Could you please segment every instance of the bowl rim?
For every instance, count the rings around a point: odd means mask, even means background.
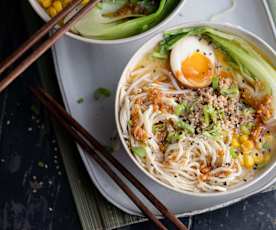
[[[196,192],[184,191],[173,187],[161,181],[156,178],[140,165],[133,155],[128,146],[123,136],[122,131],[120,125],[119,117],[120,107],[120,91],[125,79],[125,75],[128,73],[132,66],[131,67],[132,62],[137,63],[136,59],[142,54],[140,53],[145,53],[145,49],[152,43],[155,42],[155,44],[161,40],[164,32],[165,31],[173,30],[179,28],[190,27],[207,26],[215,28],[220,27],[218,28],[224,27],[231,30],[242,33],[237,36],[244,35],[255,40],[253,43],[257,43],[262,44],[267,51],[266,53],[267,55],[269,51],[276,59],[276,52],[268,43],[258,36],[252,32],[238,25],[227,23],[218,23],[203,21],[196,21],[192,22],[182,23],[165,30],[164,30],[157,34],[147,41],[141,46],[138,49],[131,57],[123,70],[116,88],[115,105],[115,115],[116,127],[122,144],[127,154],[130,158],[135,164],[144,174],[163,187],[168,188],[168,189],[181,194],[199,197],[222,196],[228,195],[239,192],[251,186],[261,179],[275,168],[276,164],[276,160],[266,169],[260,175],[255,177],[251,180],[231,189],[224,192]]]
[[[186,2],[188,0],[180,0],[178,4],[174,10],[164,19],[156,25],[144,32],[125,38],[110,40],[106,40],[89,38],[78,35],[71,32],[70,31],[65,33],[68,37],[87,43],[92,44],[107,44],[105,45],[119,44],[126,43],[138,40],[151,34],[155,32],[170,21],[175,16],[176,16]],[[37,0],[29,0],[29,2],[32,7],[41,18],[46,22],[50,20],[50,18],[43,8],[40,5]]]

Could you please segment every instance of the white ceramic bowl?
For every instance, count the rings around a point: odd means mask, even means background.
[[[104,44],[117,44],[130,42],[144,37],[151,34],[159,29],[171,20],[180,10],[184,4],[186,0],[180,0],[179,4],[176,7],[166,18],[156,25],[150,29],[142,33],[125,38],[112,40],[103,40],[88,38],[75,34],[71,32],[67,32],[66,35],[77,40],[89,43]],[[29,2],[38,15],[45,21],[47,21],[51,18],[48,15],[38,2],[38,0],[29,0]]]
[[[162,38],[162,32],[152,38],[141,47],[134,55],[130,60],[126,66],[122,74],[119,82],[117,88],[115,103],[115,116],[117,128],[119,135],[124,147],[127,151],[128,155],[134,162],[145,174],[158,183],[168,188],[181,193],[184,194],[201,197],[216,196],[220,196],[234,193],[239,192],[252,185],[256,182],[261,179],[272,170],[276,170],[276,155],[275,153],[271,161],[267,166],[262,169],[256,171],[256,176],[251,180],[235,187],[231,187],[228,191],[224,192],[193,192],[183,191],[176,188],[170,186],[164,183],[157,179],[142,167],[137,161],[134,157],[127,144],[123,137],[119,121],[120,102],[119,104],[120,96],[120,89],[124,84],[128,76],[128,73],[134,69],[143,56],[156,46]],[[188,23],[177,26],[171,29],[187,27],[206,26],[212,27],[227,33],[234,34],[239,36],[248,41],[252,44],[259,48],[260,51],[271,61],[274,66],[276,66],[276,52],[263,40],[247,30],[238,26],[227,24],[220,24],[205,22],[198,22],[194,23]]]

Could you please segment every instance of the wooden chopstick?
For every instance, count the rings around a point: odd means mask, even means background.
[[[22,73],[31,65],[46,51],[60,39],[66,32],[70,30],[71,26],[83,16],[88,13],[90,9],[91,9],[95,2],[95,0],[90,0],[90,2],[86,4],[83,8],[69,19],[67,23],[66,23],[60,28],[51,36],[45,41],[25,59],[16,67],[1,81],[0,82],[0,93],[5,89]],[[9,65],[9,63],[13,63],[16,59],[15,57],[20,56],[20,53],[24,53],[21,47],[21,50],[17,50],[13,55],[12,61],[6,61]],[[32,45],[29,43],[35,43],[34,40],[38,40],[35,38],[29,40],[28,47]],[[46,24],[48,24],[51,22],[52,26],[55,24],[54,22],[58,22],[60,20],[53,20],[55,21],[50,21]],[[44,33],[44,31],[49,30],[48,26],[44,26],[46,27],[39,33]],[[5,69],[10,66],[4,63],[5,64],[3,69]],[[63,13],[63,12],[64,10],[59,14],[65,15],[67,14]],[[77,2],[79,3],[79,1],[73,3],[74,7]],[[72,12],[73,6],[72,9],[70,8]],[[69,11],[67,7],[68,13]]]
[[[85,137],[98,153],[106,159],[132,183],[164,216],[168,219],[179,229],[187,230],[186,226],[157,198],[127,169],[115,158],[109,153],[106,151],[105,147],[100,144],[89,132],[85,129],[69,114],[49,95],[44,91],[39,88],[35,90],[32,90],[39,99],[43,99],[47,103],[42,103],[54,114],[58,114],[65,122],[69,124]]]
[[[166,230],[167,229],[157,218],[143,203],[131,190],[117,175],[110,167],[93,149],[90,145],[80,133],[73,128],[72,128],[71,124],[69,124],[54,110],[50,104],[50,102],[45,99],[40,93],[39,91],[32,89],[31,89],[33,93],[46,107],[65,129],[65,130],[69,132],[76,142],[82,147],[85,152],[89,154],[116,183],[128,196],[139,209],[158,227],[158,229]]]
[[[104,157],[117,169],[148,199],[157,209],[179,229],[187,230],[186,226],[153,194],[126,168],[115,158],[108,152],[104,146],[99,143],[96,139],[69,114],[48,94],[39,87],[36,91],[39,96],[39,100],[42,96],[47,102],[47,108],[54,110],[58,114],[68,123],[74,127],[80,133],[92,144],[96,151],[100,153]]]
[[[0,74],[2,73],[9,67],[17,60],[27,51],[35,44],[47,34],[52,29],[65,17],[78,5],[80,4],[82,0],[74,0],[69,4],[58,14],[56,16],[52,18],[37,31],[29,38],[14,52],[0,64]]]

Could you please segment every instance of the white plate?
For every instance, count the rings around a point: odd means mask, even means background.
[[[115,131],[114,110],[114,96],[117,83],[123,69],[129,59],[137,49],[146,40],[141,40],[124,45],[122,44],[114,46],[91,45],[74,40],[68,37],[64,37],[60,42],[58,42],[53,50],[57,74],[60,86],[67,109],[84,126],[104,144],[109,144],[113,131]],[[201,199],[193,199],[189,196],[179,194],[163,187],[146,177],[129,158],[122,149],[113,154],[118,159],[129,169],[155,194],[174,212],[181,216],[195,214],[219,208],[233,203],[262,190],[267,186],[275,182],[276,176],[276,170],[272,171],[260,181],[253,186],[241,192],[235,193],[229,196],[213,197]],[[254,0],[239,0],[235,9],[219,17],[219,22],[228,22],[240,25],[258,35],[266,41],[275,49],[276,46],[262,2]],[[120,190],[92,160],[80,151],[84,162],[91,177],[94,183],[105,197],[112,203],[129,214],[141,215],[141,213]],[[211,15],[229,6],[231,1],[229,0],[187,0],[181,12],[169,25],[176,25],[187,21],[204,20],[209,19]],[[105,87],[113,90],[113,97],[100,101],[93,100],[93,91],[99,87]],[[78,104],[77,99],[84,96],[84,103]],[[158,213],[153,209],[156,214]]]

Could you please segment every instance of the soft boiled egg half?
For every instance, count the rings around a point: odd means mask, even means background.
[[[208,41],[202,38],[194,36],[187,36],[177,42],[171,52],[170,59],[171,68],[177,80],[184,85],[190,87],[197,88],[206,87],[211,83],[214,72],[215,66],[215,54],[212,45],[208,43]]]

